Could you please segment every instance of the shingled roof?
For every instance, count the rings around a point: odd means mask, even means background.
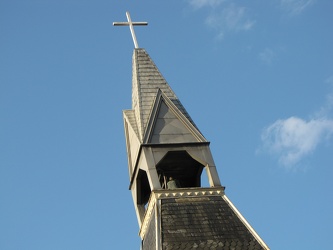
[[[148,54],[145,50],[140,48],[141,49],[135,49],[133,55],[133,59],[132,66],[133,64],[132,95],[132,107],[136,120],[140,141],[144,138],[146,128],[148,123],[152,108],[159,89],[163,94],[168,97],[189,121],[192,125],[196,127],[193,121],[181,103],[152,60]]]
[[[188,190],[178,189],[178,192],[170,193],[166,191],[157,191],[156,200],[158,212],[161,214],[160,220],[155,221],[155,209],[147,219],[151,221],[147,227],[146,236],[143,241],[143,250],[156,248],[150,248],[152,244],[155,245],[156,231],[160,234],[159,239],[160,249],[165,250],[183,249],[187,250],[198,249],[239,250],[270,250],[267,246],[261,239],[233,205],[223,192],[214,194],[214,189],[202,189],[189,189]]]
[[[164,250],[183,249],[212,249],[231,250],[229,249],[239,250],[243,249],[250,250],[259,250],[264,249],[223,199],[221,196],[214,196],[210,197],[201,197],[177,199],[162,199],[161,211],[162,245]]]

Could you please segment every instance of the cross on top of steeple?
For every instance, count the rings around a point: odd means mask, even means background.
[[[116,26],[129,26],[130,28],[131,33],[135,48],[139,48],[139,47],[135,34],[133,25],[134,26],[144,26],[149,24],[146,22],[132,22],[129,12],[127,10],[126,14],[128,22],[113,22],[113,25]]]

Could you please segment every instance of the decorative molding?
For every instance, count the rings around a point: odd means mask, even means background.
[[[150,197],[146,211],[143,222],[142,223],[139,233],[139,234],[142,240],[144,237],[150,222],[152,218],[152,213],[155,207],[156,199],[155,194],[154,196],[154,191],[153,191],[150,196]]]
[[[157,199],[174,198],[196,197],[201,196],[220,196],[224,195],[224,187],[220,187],[218,188],[203,188],[202,190],[197,188],[193,189],[187,189],[167,190],[159,190],[155,192],[156,197]]]

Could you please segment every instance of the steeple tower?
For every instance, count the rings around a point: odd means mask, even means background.
[[[135,203],[139,223],[140,227],[142,225],[145,213],[145,207],[151,194],[152,190],[162,190],[167,187],[167,183],[170,177],[177,180],[180,187],[187,188],[200,187],[201,181],[200,177],[203,169],[207,169],[210,185],[213,187],[221,187],[219,179],[209,148],[209,143],[200,132],[175,94],[159,71],[154,63],[144,49],[135,49],[133,55],[132,104],[132,109],[123,112],[124,116],[125,130],[129,165],[130,185]]]
[[[132,109],[123,111],[130,183],[129,187],[131,191],[139,225],[139,234],[142,240],[141,250],[206,249],[215,249],[236,250],[269,249],[263,241],[227,197],[221,184],[209,146],[208,142],[197,127],[146,51],[141,48],[134,48],[132,63]],[[201,187],[201,172],[206,171],[210,187]]]

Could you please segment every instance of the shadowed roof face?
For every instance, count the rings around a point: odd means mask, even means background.
[[[134,111],[138,129],[141,139],[144,138],[145,130],[150,116],[151,110],[157,95],[158,90],[161,90],[176,106],[189,121],[195,126],[194,122],[192,120],[181,103],[164,78],[148,54],[144,49],[135,49],[133,53],[133,62],[132,97],[132,108]]]
[[[212,249],[231,250],[229,249],[240,250],[244,249],[251,250],[261,250],[265,249],[255,238],[232,210],[221,196],[208,196],[206,197],[184,198],[179,198],[163,199],[161,208],[162,218],[161,224],[162,226],[162,241],[163,249],[167,250],[178,249]]]

